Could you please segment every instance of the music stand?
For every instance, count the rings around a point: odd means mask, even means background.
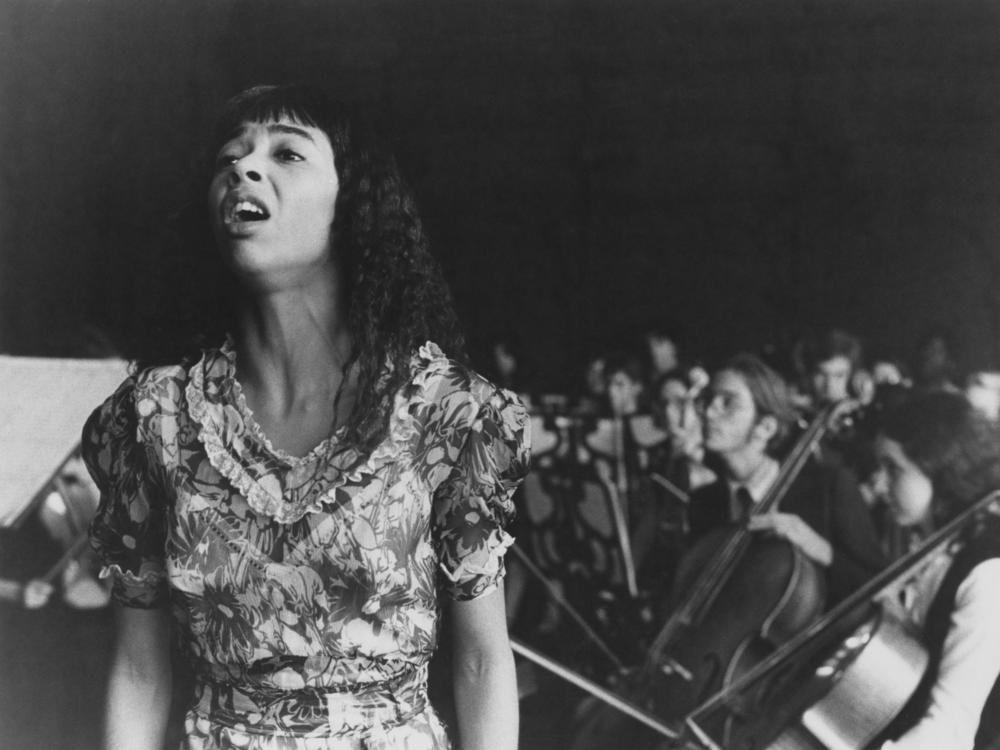
[[[44,497],[58,471],[78,447],[83,424],[92,411],[127,377],[127,362],[119,359],[70,359],[0,356],[0,460],[0,528],[16,529]]]

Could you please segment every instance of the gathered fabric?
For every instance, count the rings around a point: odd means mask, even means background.
[[[430,706],[427,696],[427,668],[423,666],[406,672],[393,679],[369,685],[356,691],[307,688],[288,690],[269,688],[248,689],[244,686],[202,681],[196,685],[194,705],[186,717],[187,748],[240,747],[267,748],[305,741],[308,747],[377,750],[400,747],[433,749],[449,747],[447,735]]]

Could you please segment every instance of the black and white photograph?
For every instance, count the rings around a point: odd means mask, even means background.
[[[1000,750],[1000,4],[986,0],[422,0],[0,0],[0,748],[39,750]]]

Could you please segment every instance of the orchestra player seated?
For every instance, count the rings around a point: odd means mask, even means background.
[[[603,353],[592,355],[584,365],[578,394],[574,398],[574,412],[583,415],[594,415],[603,412],[607,396],[607,386],[606,375],[607,357]]]
[[[851,470],[857,480],[863,481],[874,464],[873,439],[863,424],[864,416],[876,397],[876,385],[873,374],[863,367],[863,350],[860,340],[854,335],[839,329],[830,329],[817,338],[807,341],[801,351],[802,363],[806,370],[809,400],[815,411],[827,406],[852,402],[856,405],[852,414],[834,429],[828,431],[819,446],[823,461],[841,465]]]
[[[961,392],[958,384],[961,380],[956,341],[951,332],[939,327],[925,333],[918,342],[915,348],[912,367],[915,387],[924,391],[938,391]]]
[[[652,411],[655,423],[665,431],[669,438],[661,450],[652,457],[652,468],[684,493],[710,482],[716,478],[712,469],[705,464],[705,455],[702,420],[697,408],[697,397],[708,384],[708,374],[700,367],[681,367],[663,375],[654,383]]]
[[[838,329],[831,329],[814,341],[809,341],[803,349],[802,355],[807,372],[807,378],[811,400],[815,406],[841,402],[852,396],[852,383],[861,366],[862,354],[862,346],[857,337]]]
[[[778,451],[796,418],[788,388],[780,376],[755,355],[740,353],[715,373],[709,390],[704,420],[705,448],[717,458],[722,477],[692,493],[690,503],[690,525],[692,540],[721,525],[733,522],[746,522],[750,531],[777,536],[796,546],[807,558],[826,570],[828,595],[827,606],[844,597],[883,566],[884,560],[871,519],[852,474],[840,467],[809,460],[774,509],[763,515],[749,510],[765,497],[779,473]]]
[[[639,411],[644,395],[644,384],[641,364],[638,359],[625,353],[613,353],[606,359],[604,371],[606,402],[602,413],[607,416],[622,417],[633,415]]]
[[[1000,553],[1000,518],[995,507],[964,527],[957,544],[949,545],[918,572],[899,598],[903,617],[923,634],[930,661],[920,685],[884,736],[895,740],[882,744],[883,750],[987,750],[1000,741]],[[926,535],[1000,485],[1000,428],[988,421],[960,393],[918,393],[885,414],[876,444],[881,468],[879,474],[891,513],[898,524]]]
[[[647,374],[648,384],[652,385],[663,376],[670,372],[678,369],[681,363],[681,356],[677,334],[662,326],[649,327],[642,336],[645,353],[648,359]]]
[[[654,383],[652,413],[654,423],[668,435],[668,439],[651,452],[649,466],[640,485],[642,490],[633,497],[635,507],[629,510],[634,519],[632,527],[632,548],[642,589],[655,591],[668,590],[679,554],[683,551],[683,537],[686,531],[689,495],[692,490],[715,481],[717,475],[705,462],[701,416],[696,407],[697,394],[707,385],[708,375],[701,367],[680,367],[663,375]]]

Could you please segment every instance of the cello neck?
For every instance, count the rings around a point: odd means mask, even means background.
[[[859,404],[851,399],[824,406],[810,422],[780,466],[778,475],[761,501],[754,506],[753,514],[763,514],[769,512],[779,504],[810,458],[814,455],[821,440],[847,416],[858,409]]]

